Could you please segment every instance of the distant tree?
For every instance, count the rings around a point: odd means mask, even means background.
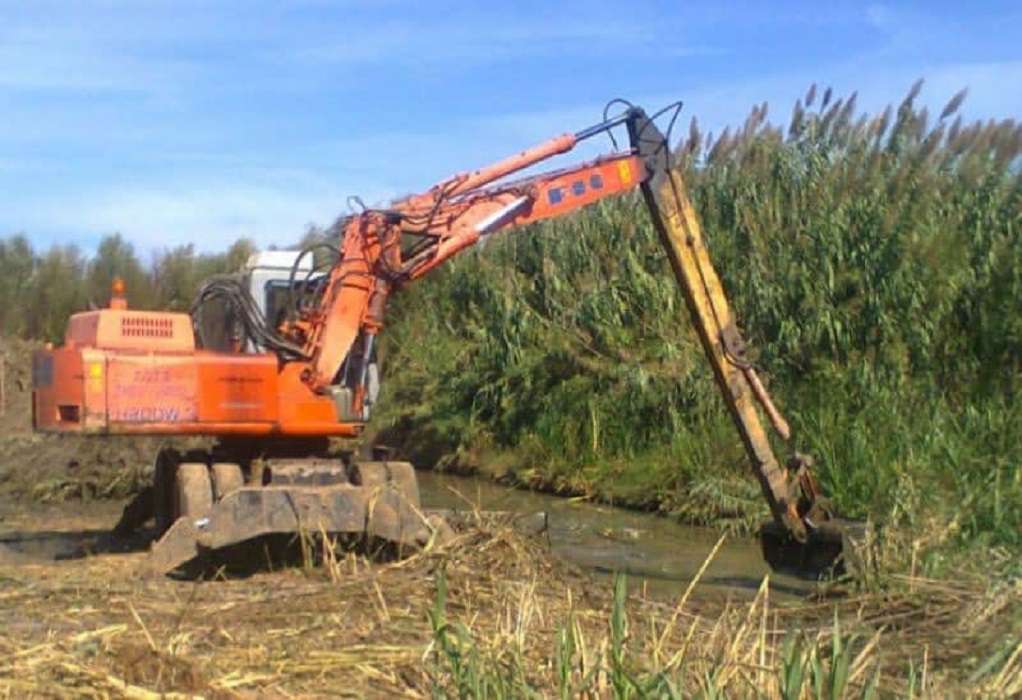
[[[245,238],[241,238],[231,245],[225,254],[224,271],[229,272],[236,272],[241,270],[247,262],[250,256],[259,250],[251,239]]]
[[[192,243],[156,254],[150,274],[155,292],[155,306],[158,308],[184,311],[188,310],[201,284],[213,275],[240,271],[256,248],[250,239],[239,239],[225,253],[205,254],[196,254]]]
[[[186,244],[156,255],[151,273],[155,293],[154,306],[160,309],[186,311],[190,306],[198,281],[197,263],[193,244]]]
[[[130,305],[137,308],[151,308],[154,300],[152,283],[135,254],[134,247],[119,234],[114,234],[104,238],[99,245],[95,256],[88,265],[87,284],[88,301],[98,306],[105,306],[109,298],[112,281],[118,277],[124,281]]]
[[[312,224],[307,225],[305,232],[297,245],[292,248],[300,250],[313,246],[319,246],[319,244],[327,244],[339,248],[343,235],[346,217],[338,217],[331,226],[323,227]],[[328,248],[320,246],[313,253],[314,263],[317,267],[331,263],[335,257]]]
[[[82,310],[86,304],[86,295],[84,281],[85,261],[77,246],[52,246],[38,262],[30,283],[31,295],[26,299],[22,308],[25,315],[25,332],[30,337],[58,342],[63,336],[68,317],[74,312]]]
[[[293,247],[296,249],[301,249],[327,241],[329,236],[329,232],[327,228],[317,226],[313,224],[309,224],[299,242]]]
[[[0,335],[20,335],[26,333],[25,322],[24,304],[30,293],[29,286],[36,264],[35,254],[25,235],[17,235],[0,242]]]
[[[224,253],[197,254],[193,243],[156,253],[147,271],[141,264],[132,245],[118,233],[102,239],[94,256],[88,258],[75,246],[53,245],[44,253],[37,253],[24,234],[0,240],[0,336],[17,336],[56,341],[61,340],[69,315],[90,307],[104,307],[108,303],[113,279],[120,278],[124,281],[130,306],[134,308],[154,308],[181,311],[188,311],[199,286],[212,275],[239,272],[258,247],[248,238],[237,239]]]

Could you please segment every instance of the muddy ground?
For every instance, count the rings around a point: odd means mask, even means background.
[[[715,689],[734,697],[778,696],[786,662],[785,641],[802,640],[793,653],[809,674],[813,663],[831,669],[835,626],[849,653],[847,677],[854,697],[874,682],[883,693],[948,697],[973,692],[1005,696],[1022,691],[1022,586],[977,580],[948,582],[891,576],[879,587],[818,589],[799,601],[776,601],[767,582],[752,601],[704,591],[697,583],[678,594],[658,594],[633,583],[615,609],[614,581],[554,558],[542,537],[525,537],[499,518],[480,517],[462,526],[453,543],[398,557],[370,543],[352,550],[291,546],[284,557],[248,549],[243,570],[235,574],[214,564],[185,579],[144,577],[147,536],[115,541],[108,533],[126,496],[148,480],[155,440],[87,440],[36,436],[30,431],[28,346],[8,347],[7,398],[0,431],[0,697],[427,697],[432,695],[608,697],[638,688],[671,688],[684,696]]]
[[[4,392],[0,420],[0,498],[17,502],[59,503],[74,500],[123,498],[137,491],[148,475],[154,451],[160,444],[159,439],[137,439],[111,438],[100,441],[69,436],[45,436],[33,433],[31,422],[31,355],[34,345],[24,341],[0,339],[0,356],[4,364]]]

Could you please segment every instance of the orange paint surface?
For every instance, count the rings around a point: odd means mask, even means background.
[[[144,350],[166,352],[190,353],[196,351],[190,315],[181,313],[141,311],[122,308],[112,308],[78,313],[71,316],[65,338],[65,346],[71,347],[75,346],[114,350]]]
[[[120,353],[109,355],[105,380],[107,391],[107,422],[112,423],[136,423],[159,422],[175,423],[194,421],[198,418],[198,375],[194,357]]]

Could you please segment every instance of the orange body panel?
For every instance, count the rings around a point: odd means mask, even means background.
[[[68,334],[68,345],[57,349],[38,351],[33,359],[34,423],[42,431],[114,434],[225,435],[355,436],[362,430],[361,422],[339,420],[336,404],[330,396],[314,393],[301,379],[306,363],[280,365],[275,354],[241,354],[195,351],[191,327],[175,325],[180,314],[145,313],[146,325],[134,321],[121,325],[126,312],[107,309],[76,315],[76,322]],[[159,334],[147,336],[134,330],[140,327]],[[162,349],[172,345],[176,351]]]
[[[276,423],[279,415],[279,393],[276,356],[270,354],[244,355],[201,352],[195,356],[198,384],[201,390],[198,394],[198,420],[204,423]]]
[[[306,363],[291,363],[283,366],[279,377],[280,423],[283,431],[289,434],[299,434],[308,435],[331,429],[338,421],[336,404],[321,394],[314,393],[302,379],[301,375],[309,368]]]
[[[107,351],[103,353],[105,362],[106,408],[105,422],[111,425],[146,423],[185,423],[199,421],[200,396],[197,367],[194,356]]]

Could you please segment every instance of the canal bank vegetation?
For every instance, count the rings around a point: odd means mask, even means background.
[[[743,127],[713,137],[702,134],[695,120],[674,153],[702,220],[709,247],[749,342],[795,432],[794,448],[813,454],[822,483],[844,515],[880,520],[902,546],[897,557],[926,575],[948,573],[969,557],[1017,576],[1022,548],[1022,411],[1016,399],[1022,372],[1022,126],[1011,120],[967,123],[957,113],[964,96],[956,95],[939,115],[917,106],[919,84],[899,103],[878,114],[860,114],[854,100],[814,88],[796,104],[787,127],[773,126],[764,105],[755,107]],[[385,382],[378,433],[422,465],[489,472],[512,483],[662,511],[687,521],[749,531],[766,513],[737,437],[717,393],[643,204],[637,197],[608,202],[575,216],[507,235],[395,298],[384,346]]]

